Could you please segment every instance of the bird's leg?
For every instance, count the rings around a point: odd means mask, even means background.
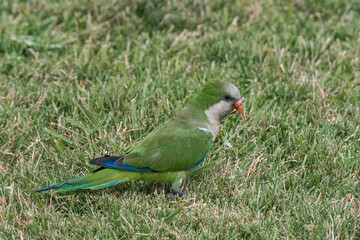
[[[182,173],[184,174],[180,174],[177,179],[175,179],[172,183],[171,191],[174,192],[174,193],[176,199],[176,195],[180,197],[181,198],[185,195],[181,190],[182,182],[183,184],[183,179],[185,178],[186,174]]]
[[[179,179],[175,180],[172,184],[171,191],[175,193],[174,194],[179,196],[180,198],[184,196],[184,194],[181,190],[181,186],[183,181],[182,179]]]

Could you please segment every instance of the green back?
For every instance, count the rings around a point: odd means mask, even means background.
[[[183,121],[178,122],[176,118],[168,121],[161,125],[147,136],[142,142],[125,157],[124,163],[134,167],[141,168],[149,167],[154,170],[162,172],[165,171],[180,171],[188,169],[192,167],[203,158],[205,157],[212,143],[212,136],[210,132],[205,132],[199,129],[202,124],[198,122],[186,123]]]

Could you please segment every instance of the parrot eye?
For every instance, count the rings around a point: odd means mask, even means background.
[[[225,101],[229,101],[233,98],[231,96],[227,94],[228,95],[224,95],[223,98]]]

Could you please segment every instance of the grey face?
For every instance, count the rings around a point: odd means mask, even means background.
[[[232,84],[228,83],[225,85],[225,89],[224,89],[228,95],[230,95],[234,100],[233,102],[237,101],[241,99],[241,96],[238,88]]]
[[[215,122],[219,124],[222,119],[227,115],[234,110],[234,103],[240,100],[241,96],[238,88],[233,85],[233,84],[228,83],[224,86],[225,94],[222,100],[221,100],[217,103],[213,105],[208,109],[205,112],[209,120],[210,118],[214,124]]]

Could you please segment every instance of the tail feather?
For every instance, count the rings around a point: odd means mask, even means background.
[[[96,171],[86,176],[71,180],[60,183],[47,187],[36,190],[36,192],[39,192],[48,190],[53,189],[57,192],[62,192],[81,189],[98,189],[107,187],[123,182],[131,180],[136,180],[140,177],[140,173],[136,172],[125,171],[114,169],[103,168]]]
[[[49,190],[53,189],[57,189],[61,188],[65,185],[70,185],[70,182],[78,180],[84,177],[79,177],[81,178],[75,178],[77,179],[70,180],[56,184],[46,187],[35,190],[35,192],[40,192]]]

